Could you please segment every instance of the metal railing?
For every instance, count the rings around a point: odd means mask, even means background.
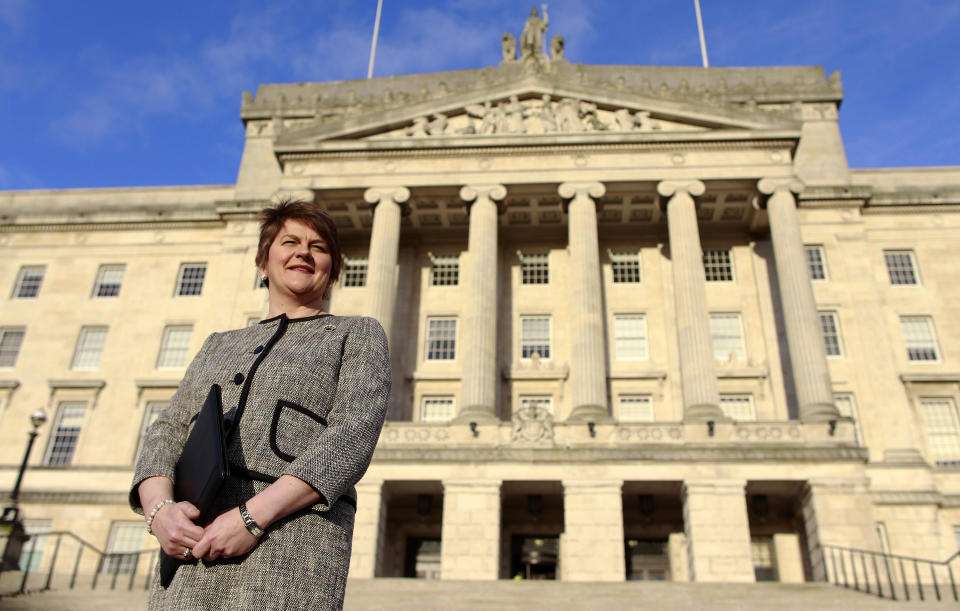
[[[919,601],[952,599],[960,602],[957,585],[954,574],[954,567],[960,567],[960,552],[955,553],[946,560],[937,561],[824,544],[823,549],[828,581],[832,581],[835,585],[892,600]]]
[[[115,590],[121,587],[131,591],[136,587],[149,589],[158,555],[158,548],[126,552],[105,552],[68,530],[31,535],[30,539],[24,546],[20,556],[20,571],[10,571],[0,574],[0,597],[56,589],[75,589],[82,588]],[[0,536],[0,550],[6,545],[6,536]]]

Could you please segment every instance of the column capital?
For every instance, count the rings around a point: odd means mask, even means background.
[[[478,199],[489,199],[493,201],[499,201],[506,197],[507,191],[505,187],[501,184],[469,184],[463,186],[460,191],[460,197],[466,202],[473,202]]]
[[[594,181],[595,182],[565,182],[560,184],[558,190],[559,195],[565,199],[571,199],[580,196],[588,196],[594,199],[601,197],[606,193],[606,188],[603,183]]]
[[[794,194],[798,194],[803,190],[805,186],[802,180],[794,176],[786,176],[782,177],[766,177],[759,180],[757,184],[759,190],[762,194],[770,196],[779,190],[787,190]]]
[[[688,194],[692,197],[697,197],[705,193],[705,184],[699,180],[694,179],[690,180],[670,180],[660,181],[657,185],[657,191],[660,196],[665,197],[671,197],[680,192],[684,192]]]
[[[410,199],[410,192],[408,188],[401,186],[395,187],[372,187],[367,189],[364,193],[364,199],[368,204],[375,205],[386,199],[388,199],[398,204],[402,204]]]
[[[316,198],[315,193],[312,189],[277,189],[270,197],[271,203],[275,205],[283,201],[287,201],[300,200],[310,202],[314,202]]]

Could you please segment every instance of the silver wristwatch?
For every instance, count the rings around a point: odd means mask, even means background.
[[[265,532],[254,520],[249,513],[245,504],[242,502],[239,506],[239,510],[242,518],[247,529],[252,535],[258,539],[262,537],[265,533]]]

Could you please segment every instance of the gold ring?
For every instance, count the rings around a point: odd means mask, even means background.
[[[182,556],[185,560],[186,559],[190,558],[192,554],[191,549],[187,548],[183,553]]]

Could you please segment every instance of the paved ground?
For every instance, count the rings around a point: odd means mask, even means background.
[[[960,607],[957,603],[893,602],[824,584],[754,584],[750,585],[637,582],[608,584],[592,583],[524,582],[501,581],[491,582],[454,582],[399,579],[378,579],[374,580],[352,580],[348,586],[345,611],[389,610],[394,611],[417,611],[528,610],[532,608],[559,609],[566,611],[666,610],[735,609],[770,609],[778,611],[880,610]],[[142,592],[92,592],[88,591],[50,592],[0,599],[0,608],[4,611],[100,611],[145,609],[146,594]]]

